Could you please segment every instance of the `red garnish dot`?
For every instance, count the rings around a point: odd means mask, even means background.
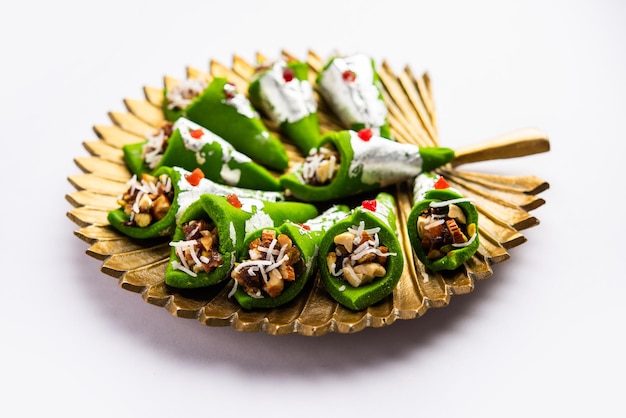
[[[362,202],[362,207],[367,210],[374,212],[376,211],[377,201],[375,200],[366,200]]]
[[[355,72],[350,70],[347,70],[342,73],[342,77],[345,82],[354,82],[356,78],[356,74]]]
[[[292,69],[290,68],[285,68],[283,71],[283,78],[285,82],[289,82],[293,80],[294,78],[294,73]]]
[[[439,177],[439,179],[435,182],[434,187],[436,189],[446,189],[450,187],[450,186],[447,182],[443,177]]]
[[[233,207],[238,208],[238,209],[242,207],[242,205],[236,194],[230,194],[228,195],[227,196],[227,200]]]
[[[194,130],[190,130],[189,132],[192,138],[196,139],[200,139],[203,135],[204,133],[202,129],[192,129]]]
[[[223,88],[224,93],[227,98],[228,99],[232,99],[235,97],[236,93],[236,87],[234,84],[230,83],[226,83]]]
[[[189,174],[185,175],[185,179],[193,186],[197,186],[200,182],[201,179],[204,178],[204,174],[202,170],[200,168],[196,168]]]
[[[297,225],[304,229],[308,231],[310,230],[310,226],[305,224],[299,223],[297,223]]]
[[[360,139],[367,142],[368,141],[372,138],[373,134],[372,130],[369,128],[366,128],[359,130],[357,134]]]

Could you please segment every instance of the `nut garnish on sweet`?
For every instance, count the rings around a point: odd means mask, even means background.
[[[159,220],[165,217],[171,206],[174,196],[174,191],[170,177],[166,173],[156,177],[149,174],[142,174],[140,181],[135,174],[127,184],[130,188],[118,198],[118,203],[122,206],[125,213],[129,215],[129,221],[124,225],[129,226],[146,227]]]
[[[276,297],[281,294],[285,286],[285,282],[295,281],[297,264],[301,261],[301,252],[293,243],[290,237],[285,234],[277,234],[274,230],[266,229],[261,232],[261,237],[250,242],[248,249],[249,259],[236,265],[230,275],[251,297]]]
[[[358,227],[354,226],[347,231],[335,236],[333,240],[336,246],[334,251],[328,252],[326,261],[329,271],[335,276],[340,277],[354,287],[358,287],[371,282],[377,278],[384,277],[387,272],[385,267],[387,263],[388,257],[395,254],[389,252],[387,248],[379,242],[378,233],[380,228],[364,229],[364,221]]]

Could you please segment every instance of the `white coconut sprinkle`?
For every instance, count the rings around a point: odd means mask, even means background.
[[[238,282],[235,280],[233,280],[233,285],[230,291],[227,296],[229,298],[233,297],[237,290],[238,286]]]
[[[431,202],[429,206],[433,208],[448,206],[452,204],[460,203],[465,202],[471,202],[472,200],[468,198],[456,198],[458,199],[453,199],[441,201],[435,201]]]
[[[182,80],[177,86],[176,86],[168,90],[166,95],[166,99],[168,102],[167,109],[176,109],[174,108],[182,109],[186,108],[193,100],[205,90],[208,85],[206,81],[202,79],[192,78]]]
[[[177,261],[172,261],[172,263],[171,264],[174,269],[182,271],[187,274],[193,277],[197,277],[197,274]]]
[[[455,243],[451,244],[453,247],[458,248],[462,248],[467,246],[471,244],[475,239],[477,235],[477,233],[474,233],[470,238],[470,239],[463,243]]]

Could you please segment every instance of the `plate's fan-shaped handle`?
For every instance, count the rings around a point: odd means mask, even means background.
[[[457,166],[464,164],[489,160],[513,158],[525,156],[549,151],[550,147],[549,139],[543,131],[536,129],[521,129],[492,139],[484,142],[455,150],[455,157],[451,164]]]

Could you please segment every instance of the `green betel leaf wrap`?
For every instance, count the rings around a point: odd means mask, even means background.
[[[371,128],[375,134],[388,139],[392,139],[390,127],[388,123],[388,110],[383,98],[381,90],[381,79],[375,67],[375,63],[372,58],[362,54],[357,54],[352,56],[342,57],[333,57],[325,64],[322,70],[317,76],[316,83],[322,97],[342,123],[345,129],[359,130],[365,128]]]
[[[281,186],[302,201],[331,201],[371,191],[375,191],[387,186],[415,178],[423,170],[430,170],[448,163],[454,158],[454,151],[448,148],[436,147],[422,147],[390,141],[379,136],[364,136],[363,132],[344,130],[326,133],[320,143],[319,150],[330,149],[339,155],[332,164],[334,171],[327,181],[319,183],[311,180],[311,172],[316,176],[321,165],[315,155],[309,155],[303,163],[296,165],[292,171],[280,177]]]
[[[124,145],[122,148],[125,162],[131,173],[140,176],[145,173],[149,173],[153,171],[147,165],[144,159],[143,153],[144,145],[147,144],[148,140],[144,140],[136,143],[128,144]]]
[[[245,95],[235,90],[235,86],[222,77],[215,77],[201,94],[197,97],[174,119],[167,119],[174,122],[180,117],[184,117],[204,127],[230,143],[239,151],[251,158],[256,162],[270,169],[282,171],[288,167],[289,159],[285,148],[280,139],[271,134]],[[164,97],[164,110],[167,106],[167,101]],[[168,91],[164,91],[165,97]]]
[[[238,198],[233,202],[233,195],[225,196],[204,194],[188,206],[178,219],[171,244],[170,261],[166,269],[165,283],[173,287],[182,288],[197,288],[217,284],[228,278],[230,270],[233,266],[236,253],[241,247],[246,234],[257,229],[279,225],[289,220],[296,222],[303,222],[318,215],[317,207],[306,203],[278,201],[278,202],[267,201],[251,198]],[[193,272],[178,255],[177,248],[184,244],[187,239],[184,227],[188,222],[201,220],[206,221],[211,225],[217,228],[217,252],[221,259],[221,265],[208,271]]]
[[[171,167],[163,166],[155,170],[150,176],[156,179],[166,176],[166,181],[170,184],[171,192],[169,196],[170,206],[165,216],[158,220],[154,219],[146,226],[138,226],[136,222],[131,222],[131,212],[122,206],[109,212],[107,218],[110,224],[125,235],[133,238],[144,239],[171,236],[174,232],[176,220],[185,209],[202,194],[211,194],[223,196],[234,194],[240,197],[254,198],[266,201],[285,201],[284,193],[276,191],[266,191],[241,188],[219,184],[205,178],[201,179],[197,185],[191,185],[186,179],[190,172],[180,167]],[[139,186],[141,175],[133,178],[129,181],[129,189],[139,187],[149,190],[147,185]],[[132,212],[137,208],[132,205]]]
[[[191,171],[199,167],[203,172],[205,177],[218,183],[242,188],[277,191],[282,189],[276,177],[264,167],[254,162],[251,158],[236,150],[231,144],[207,129],[196,123],[185,118],[179,118],[173,126],[173,130],[162,153],[150,165],[146,160],[146,145],[151,146],[150,141],[127,145],[123,147],[126,161],[134,175],[155,170],[163,166],[177,166]],[[153,146],[159,147],[162,140],[158,135]]]
[[[335,223],[349,214],[349,207],[337,205],[330,208],[318,216],[303,223],[287,222],[276,228],[271,228],[277,234],[286,234],[300,253],[300,260],[293,264],[295,272],[295,281],[284,281],[284,288],[277,296],[271,296],[260,289],[253,295],[247,293],[243,286],[238,284],[236,278],[234,283],[237,287],[233,296],[244,309],[253,309],[274,308],[288,303],[298,295],[317,271],[317,256],[320,242],[326,230]],[[246,264],[241,264],[249,261],[249,244],[262,236],[264,230],[269,228],[264,228],[247,235],[244,245],[239,250],[234,272]]]
[[[163,167],[152,174],[156,179],[163,175],[168,177],[172,192],[170,196],[171,198],[170,207],[165,216],[158,220],[152,222],[146,226],[138,226],[134,223],[131,223],[131,215],[122,207],[109,211],[107,218],[108,222],[118,231],[129,237],[140,239],[145,239],[154,238],[172,235],[174,231],[177,213],[179,207],[176,197],[178,194],[178,186],[180,178],[180,173],[169,167]],[[134,182],[135,178],[130,181]]]
[[[185,117],[185,110],[192,104],[196,102],[201,94],[208,87],[208,82],[202,78],[188,78],[182,80],[175,86],[170,89],[166,86],[163,90],[162,110],[165,118],[168,121],[174,122],[181,117]]]
[[[374,201],[364,201],[362,205],[354,209],[348,217],[329,228],[321,241],[319,255],[319,266],[322,283],[331,297],[343,306],[356,311],[364,309],[382,300],[393,292],[402,274],[404,266],[404,259],[401,246],[398,240],[395,212],[395,201],[392,195],[385,193],[379,193]],[[339,235],[349,232],[357,235],[366,230],[371,237],[370,245],[376,250],[375,244],[387,248],[382,276],[376,277],[357,286],[352,285],[345,275],[346,265],[334,265],[329,260],[329,256],[335,255],[339,246],[335,241]],[[356,249],[349,255],[355,255],[364,244],[358,244],[357,238]]]
[[[278,61],[269,66],[258,68],[249,85],[248,90],[250,101],[257,110],[267,116],[296,146],[305,155],[319,144],[321,137],[320,126],[317,111],[317,105],[313,92],[313,88],[309,80],[309,73],[308,64],[298,61]]]
[[[433,176],[423,176],[417,179],[426,185],[419,190],[420,184],[415,184],[416,200],[407,220],[407,231],[413,249],[417,257],[431,271],[456,270],[475,254],[479,246],[478,227],[478,212],[473,203],[455,190],[448,188],[437,189],[433,187]],[[441,248],[440,254],[431,252],[424,248],[423,243],[424,237],[420,236],[418,221],[421,215],[428,212],[431,205],[448,202],[462,209],[464,219],[463,228],[467,241],[460,246],[446,245]],[[428,252],[432,253],[430,258]],[[445,224],[440,226],[443,229]]]

